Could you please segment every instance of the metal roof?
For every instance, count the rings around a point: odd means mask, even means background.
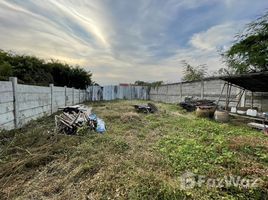
[[[226,81],[232,84],[234,84],[247,90],[254,92],[268,92],[268,71],[264,71],[266,72],[251,73],[238,75],[229,76],[219,77],[219,79]]]

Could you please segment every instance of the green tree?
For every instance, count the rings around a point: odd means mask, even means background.
[[[264,15],[247,25],[245,29],[241,33],[236,36],[236,41],[231,47],[231,48],[224,53],[222,55],[229,68],[234,70],[238,74],[242,73],[255,72],[259,72],[268,70],[268,13],[267,11]]]
[[[71,68],[71,74],[69,78],[72,84],[72,87],[81,88],[85,88],[85,86],[93,84],[92,83],[91,78],[92,74],[89,72],[77,66],[73,68]]]
[[[0,49],[0,80],[8,80],[8,77],[12,75],[17,77],[19,82],[21,83],[37,85],[42,85],[46,86],[51,83],[57,86],[65,86],[79,88],[84,88],[88,85],[94,84],[91,79],[93,74],[78,66],[73,66],[59,62],[60,61],[51,60],[47,62],[34,56],[18,55],[11,52],[6,52]]]
[[[0,63],[0,80],[8,80],[8,77],[12,76],[12,66],[7,62],[2,62],[4,63]]]
[[[188,61],[183,60],[182,62],[184,69],[183,74],[184,72],[184,76],[182,78],[183,81],[192,81],[201,80],[205,78],[207,74],[207,69],[205,64],[196,66],[193,66],[188,63],[186,62]]]
[[[143,86],[147,86],[151,88],[156,88],[162,85],[163,83],[163,81],[158,81],[150,82],[140,81],[138,80],[137,82],[136,80],[134,84],[136,85]]]
[[[49,83],[53,83],[53,78],[45,66],[45,61],[34,56],[17,55],[13,55],[9,62],[13,67],[13,76],[16,76],[20,81],[21,82],[26,84],[43,85],[48,85]]]

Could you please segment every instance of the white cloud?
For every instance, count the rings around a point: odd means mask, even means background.
[[[180,61],[184,59],[194,64],[208,64],[211,69],[222,67],[218,54],[216,49],[228,46],[232,40],[233,36],[244,23],[241,13],[248,8],[250,0],[244,0],[239,8],[239,1],[225,0],[221,2],[214,0],[168,0],[164,1],[144,0],[127,1],[123,0],[49,0],[45,1],[39,0],[1,0],[0,5],[0,49],[13,50],[17,52],[35,55],[47,59],[51,58],[74,64],[79,64],[92,71],[95,81],[104,84],[123,82],[132,82],[136,80],[162,80],[170,82],[179,80],[182,73]],[[255,12],[263,6],[265,0],[257,0],[250,12]],[[218,15],[224,8],[223,3],[231,14]],[[238,9],[239,17],[236,13],[234,9]],[[235,3],[236,7],[228,6]]]
[[[162,62],[169,63],[169,66],[177,66],[178,70],[178,78],[181,78],[182,74],[182,68],[178,68],[181,66],[181,61],[185,60],[189,63],[195,66],[205,64],[208,66],[208,72],[212,73],[225,66],[222,61],[220,54],[220,50],[225,50],[230,46],[234,39],[234,35],[239,31],[239,29],[243,27],[246,22],[244,21],[235,21],[213,26],[206,30],[198,33],[193,34],[188,43],[191,46],[189,47],[177,50],[176,54],[170,58]]]
[[[234,21],[236,22],[231,22],[214,26],[205,31],[198,33],[194,34],[191,39],[190,42],[191,45],[196,48],[199,49],[207,51],[215,51],[222,47],[230,44],[234,39],[234,35],[238,33],[239,29],[243,27],[246,22],[244,21]]]

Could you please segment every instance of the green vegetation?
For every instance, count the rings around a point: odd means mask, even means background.
[[[247,26],[243,32],[237,35],[237,41],[232,45],[230,49],[223,54],[224,59],[228,66],[230,70],[236,73],[260,72],[268,70],[267,60],[268,54],[268,48],[267,50],[268,42],[268,11],[263,16],[257,19],[251,23],[247,25]]]
[[[182,59],[182,64],[184,68],[184,72],[183,70],[184,76],[182,78],[183,81],[196,81],[201,80],[205,78],[207,74],[207,69],[205,64],[201,65],[195,66],[190,65],[187,61],[183,60]]]
[[[7,52],[0,50],[0,80],[7,80],[11,76],[17,77],[20,83],[47,86],[51,83],[57,86],[65,86],[78,88],[82,89],[89,85],[93,84],[91,78],[92,74],[84,69],[78,66],[73,66],[66,64],[64,64],[58,61],[52,60],[50,62],[46,62],[43,60],[33,56],[18,55],[13,53]]]
[[[205,119],[198,119],[182,110],[175,105],[157,103],[160,112],[155,114],[138,114],[134,112],[132,105],[137,103],[142,104],[148,102],[136,101],[115,101],[111,102],[89,103],[97,114],[106,121],[108,131],[104,134],[99,134],[86,130],[82,130],[80,136],[59,135],[54,133],[54,117],[45,117],[33,122],[21,129],[1,132],[0,137],[0,195],[2,199],[153,199],[265,199],[268,195],[268,158],[267,154],[268,146],[268,138],[263,133],[252,130],[245,126],[232,124],[221,124]],[[220,178],[230,175],[239,176],[250,179],[259,178],[263,181],[255,188],[228,187],[214,188],[208,188],[205,183],[192,189],[184,190],[181,185],[180,176],[187,171],[210,178]]]
[[[140,81],[135,81],[134,85],[135,84],[136,85],[143,86],[147,86],[151,88],[156,88],[162,85],[163,83],[163,81],[148,82]]]

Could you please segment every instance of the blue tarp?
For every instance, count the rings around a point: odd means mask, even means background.
[[[100,133],[104,133],[106,131],[105,122],[100,118],[98,118],[96,114],[91,114],[90,116],[89,114],[89,119],[97,122],[97,124],[96,129],[95,127],[96,132]]]

